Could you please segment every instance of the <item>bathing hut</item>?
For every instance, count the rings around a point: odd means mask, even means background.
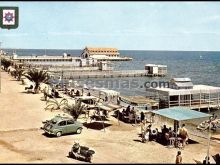
[[[162,65],[150,64],[146,64],[145,66],[145,70],[147,70],[149,75],[156,76],[165,76],[167,73],[167,65]]]

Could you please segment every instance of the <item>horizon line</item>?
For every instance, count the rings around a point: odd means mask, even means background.
[[[149,50],[143,49],[117,49],[120,51],[178,51],[185,52],[183,51],[188,52],[220,52],[220,50],[162,50],[148,49]],[[55,48],[56,49],[50,48],[46,48],[48,49],[42,48],[1,48],[2,50],[7,49],[12,49],[17,50],[21,49],[26,50],[30,49],[35,50],[82,50],[85,48],[81,49],[77,48],[69,49],[71,48],[66,49],[62,48],[59,49]]]

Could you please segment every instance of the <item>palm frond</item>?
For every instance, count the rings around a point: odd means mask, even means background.
[[[55,99],[51,99],[47,100],[46,104],[52,103],[55,104],[59,104],[57,100]]]
[[[66,111],[72,116],[76,119],[78,118],[81,113],[82,115],[82,113],[85,108],[85,106],[80,103],[82,102],[78,101],[74,104],[70,105],[67,104],[64,108],[65,112]]]

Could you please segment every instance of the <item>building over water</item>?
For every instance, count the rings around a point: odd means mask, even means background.
[[[145,66],[145,70],[147,70],[149,75],[156,76],[165,76],[167,73],[167,65],[162,65],[150,64],[146,64]]]
[[[159,99],[159,104],[160,108],[167,108],[177,106],[185,106],[190,108],[191,109],[207,109],[209,110],[213,108],[220,108],[220,87],[216,87],[207,85],[193,85],[190,78],[174,78],[170,80],[169,85],[168,87],[147,88],[147,91],[150,96],[154,97]]]
[[[85,48],[82,53],[81,56],[81,58],[91,58],[101,61],[128,61],[133,59],[129,57],[120,57],[120,53],[119,53],[118,49],[114,48],[99,48],[89,47],[85,47]]]
[[[99,48],[85,47],[85,50],[84,48],[82,55],[81,53],[82,58],[86,58],[90,57],[101,56],[116,57],[117,57],[121,54],[117,51],[119,50],[115,48]]]

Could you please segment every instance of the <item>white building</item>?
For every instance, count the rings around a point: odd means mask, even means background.
[[[145,66],[145,70],[147,70],[149,75],[156,76],[161,75],[162,76],[167,74],[167,65],[162,65],[150,64],[146,64]]]
[[[216,87],[207,85],[193,85],[189,78],[175,78],[170,81],[170,83],[169,87],[148,88],[147,91],[150,95],[158,98],[159,100],[159,104],[160,108],[166,108],[176,106],[185,106],[190,108],[191,109],[206,109],[210,110],[212,108],[219,108],[220,106],[220,87]]]

